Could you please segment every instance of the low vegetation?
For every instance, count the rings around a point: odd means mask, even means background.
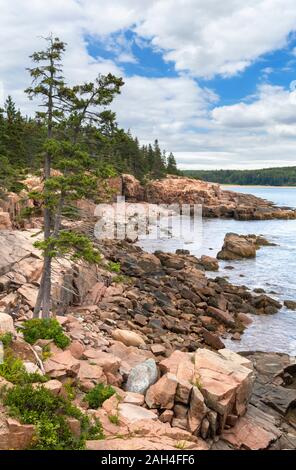
[[[70,400],[60,396],[55,396],[52,392],[41,386],[34,388],[30,383],[22,386],[18,385],[4,392],[3,401],[8,410],[10,416],[20,420],[24,424],[31,424],[35,426],[36,433],[33,439],[31,448],[38,450],[79,450],[84,448],[86,439],[100,439],[104,438],[102,428],[98,420],[91,425],[89,418],[73,405]],[[68,421],[69,418],[74,418],[78,420],[80,424],[80,431],[79,435],[72,434]]]
[[[69,338],[65,335],[61,326],[57,320],[52,318],[46,318],[44,319],[32,319],[25,322],[22,330],[25,341],[30,344],[34,344],[38,339],[44,339],[53,340],[56,345],[64,350],[70,343]]]
[[[90,408],[92,409],[96,409],[100,407],[101,407],[105,400],[106,400],[115,394],[115,391],[112,386],[101,384],[98,384],[88,392],[85,397],[85,401],[87,401]]]
[[[14,384],[22,385],[25,384],[39,382],[45,382],[49,379],[47,377],[37,373],[29,373],[27,372],[22,360],[20,358],[16,358],[10,350],[6,350],[3,363],[0,364],[0,376],[1,376],[8,381]]]

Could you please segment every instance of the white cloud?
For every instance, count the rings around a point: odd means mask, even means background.
[[[154,46],[164,50],[166,60],[172,60],[176,65],[177,70],[189,70],[194,76],[212,76],[218,73],[225,76],[230,76],[242,71],[251,63],[264,53],[286,46],[288,33],[296,30],[296,4],[294,0],[233,0],[222,1],[218,0],[162,0],[152,1],[144,19],[137,28],[138,33],[143,36],[151,38]]]
[[[114,105],[121,126],[128,128],[144,142],[158,138],[167,151],[174,151],[182,165],[206,167],[259,167],[277,164],[294,164],[295,157],[296,122],[294,116],[295,105],[289,101],[289,93],[280,87],[261,87],[251,101],[243,101],[231,106],[218,106],[217,97],[209,90],[200,87],[192,77],[209,77],[217,74],[228,76],[241,72],[250,64],[263,54],[286,45],[288,34],[295,30],[296,20],[296,4],[294,0],[201,0],[56,0],[46,1],[0,0],[0,84],[0,96],[10,93],[23,110],[30,112],[33,108],[22,91],[30,84],[29,74],[24,70],[29,64],[28,55],[44,46],[40,37],[53,32],[69,44],[65,58],[65,75],[70,83],[92,80],[97,74],[110,72],[123,77],[126,83],[121,96],[117,98]],[[121,32],[132,27],[137,34],[135,39],[138,45],[150,44],[162,53],[164,58],[172,62],[180,76],[173,78],[124,77],[123,64],[136,61],[129,43]],[[88,52],[86,37],[97,39],[113,49],[116,57],[115,61],[91,57]]]

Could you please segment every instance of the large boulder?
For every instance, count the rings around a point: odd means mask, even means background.
[[[142,345],[145,345],[145,342],[142,337],[138,334],[132,331],[120,329],[116,329],[112,331],[112,336],[116,341],[120,341],[121,342],[127,346],[131,346],[138,347]]]
[[[5,313],[0,312],[0,332],[3,333],[9,332],[11,333],[15,333],[14,325],[13,320],[11,316]]]
[[[206,405],[211,409],[217,412],[219,416],[218,432],[223,429],[228,415],[231,414],[238,416],[244,415],[253,388],[254,376],[251,366],[251,361],[248,362],[249,367],[246,367],[246,359],[232,352],[228,357],[226,350],[222,350],[220,354],[206,349],[198,349],[195,354],[195,363],[196,383],[204,397]]]
[[[176,376],[170,373],[167,373],[158,381],[148,389],[145,398],[146,403],[149,408],[153,408],[172,409],[174,406],[174,401],[178,383]]]
[[[233,233],[227,233],[224,239],[224,243],[221,251],[217,255],[217,259],[228,260],[232,260],[246,258],[252,258],[256,257],[256,250],[258,247],[256,243],[256,238],[246,235],[246,236]]]
[[[130,392],[140,393],[141,394],[145,394],[148,388],[156,382],[158,378],[158,370],[155,362],[153,359],[149,359],[144,362],[135,366],[136,367],[132,368],[128,376],[128,379],[126,385],[126,390]]]

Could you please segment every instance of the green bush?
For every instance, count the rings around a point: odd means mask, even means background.
[[[107,267],[108,265],[108,269],[113,272],[120,273],[121,269],[121,266],[119,262],[115,262],[109,261]]]
[[[52,318],[47,318],[45,319],[33,319],[29,320],[24,323],[24,327],[22,331],[26,342],[33,344],[39,339],[50,339],[54,340],[55,344],[59,347],[63,349],[67,347],[70,343],[69,338],[65,335],[61,326],[57,320]]]
[[[21,359],[14,357],[12,353],[8,349],[5,354],[4,362],[0,366],[0,375],[10,382],[14,384],[25,384],[37,382],[45,382],[48,380],[46,376],[43,376],[37,373],[29,373],[27,372],[23,363]]]
[[[104,437],[100,423],[97,421],[95,425],[91,425],[88,417],[85,415],[67,399],[60,396],[56,396],[50,391],[41,386],[34,388],[30,385],[21,386],[17,385],[6,392],[3,401],[4,405],[8,407],[9,415],[18,419],[24,424],[33,424],[36,428],[36,434],[31,448],[42,450],[79,450],[85,448],[85,440],[90,438],[95,439],[101,439]],[[79,420],[81,425],[81,433],[80,437],[73,435],[67,422],[67,417],[73,417]]]
[[[6,348],[10,346],[13,340],[13,334],[9,332],[5,332],[7,333],[0,334],[0,343],[1,341],[4,347],[5,348]]]
[[[115,394],[115,390],[110,386],[109,385],[105,386],[104,384],[98,384],[86,394],[85,399],[88,403],[90,408],[92,409],[96,409],[102,406],[103,402]]]

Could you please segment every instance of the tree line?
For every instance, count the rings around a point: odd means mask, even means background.
[[[255,170],[184,170],[183,172],[184,176],[222,184],[245,185],[256,185],[279,186],[296,186],[296,166],[291,167],[279,167]]]
[[[136,137],[132,136],[131,132],[118,128],[114,113],[104,111],[104,115],[100,116],[100,127],[91,119],[81,130],[79,137],[79,142],[82,147],[91,154],[92,158],[96,160],[99,166],[111,168],[115,174],[130,173],[142,182],[151,179],[161,179],[167,174],[180,175],[174,155],[161,149],[157,139],[153,144],[141,145]],[[35,117],[24,116],[17,108],[11,96],[8,96],[2,109],[0,107],[0,189],[18,192],[23,186],[20,181],[29,173],[38,173],[43,165],[44,147],[47,137],[46,124],[42,112],[37,112]],[[55,133],[62,133],[62,123],[57,116],[53,125]]]

